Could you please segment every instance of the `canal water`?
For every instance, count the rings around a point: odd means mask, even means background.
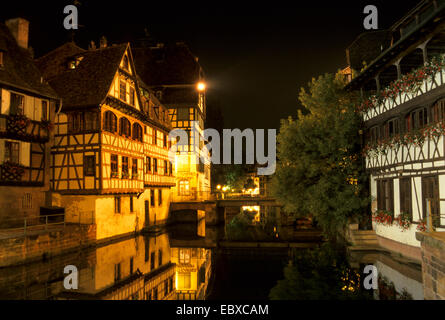
[[[89,249],[70,253],[43,261],[12,267],[0,268],[0,299],[108,299],[165,300],[246,300],[283,299],[410,299],[423,300],[421,266],[399,257],[379,252],[354,252],[349,255],[325,245],[312,249],[266,248],[248,246],[217,246],[224,237],[224,230],[182,225],[150,234],[131,237]],[[364,267],[370,264],[376,266],[378,271],[378,287],[374,290],[363,289]],[[64,272],[65,266],[75,266],[78,272],[78,289],[66,289],[66,285],[73,285]]]

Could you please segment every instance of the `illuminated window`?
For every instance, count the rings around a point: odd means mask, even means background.
[[[180,196],[188,196],[190,193],[190,184],[188,180],[182,180],[180,181],[179,182],[179,189],[178,191]]]
[[[182,264],[189,264],[190,262],[190,253],[191,253],[190,249],[179,249],[179,263]]]

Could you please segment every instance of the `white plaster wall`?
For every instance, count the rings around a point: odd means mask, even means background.
[[[380,276],[383,276],[394,283],[395,288],[397,292],[401,293],[405,289],[410,294],[411,294],[414,300],[424,300],[423,287],[422,283],[416,280],[410,278],[402,274],[398,271],[388,266],[380,261],[376,261],[376,266]]]

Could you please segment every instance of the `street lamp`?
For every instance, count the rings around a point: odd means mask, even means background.
[[[199,82],[197,85],[197,90],[201,92],[205,91],[206,87],[206,84],[203,82]]]

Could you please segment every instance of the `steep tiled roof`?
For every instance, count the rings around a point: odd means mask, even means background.
[[[33,60],[29,51],[18,46],[15,39],[10,32],[4,23],[0,23],[0,50],[4,51],[3,65],[0,69],[0,83],[49,98],[57,98],[56,92],[43,80],[42,75]]]
[[[153,88],[167,86],[162,88],[162,103],[171,106],[175,106],[196,104],[198,100],[198,94],[194,86],[200,79],[201,68],[196,58],[185,44],[180,43],[168,44],[156,47],[144,47],[132,48],[136,70],[145,83]],[[192,85],[192,87],[167,87],[170,85]]]
[[[98,105],[102,103],[106,97],[114,77],[124,53],[128,46],[128,43],[109,47],[92,50],[84,50],[71,43],[58,48],[37,60],[37,64],[48,80],[50,84],[63,99],[63,103],[64,107],[84,107]],[[68,61],[74,58],[82,58],[75,69],[68,69]],[[54,62],[55,66],[51,66]]]
[[[50,79],[66,70],[67,66],[67,59],[76,55],[81,54],[88,51],[79,47],[73,42],[68,42],[57,48],[43,56],[35,60],[39,68],[44,75],[46,79]]]
[[[160,47],[133,48],[133,54],[136,68],[143,81],[151,86],[155,85],[184,84],[193,84],[199,81],[200,66],[195,57],[186,45],[182,44],[173,44]]]

